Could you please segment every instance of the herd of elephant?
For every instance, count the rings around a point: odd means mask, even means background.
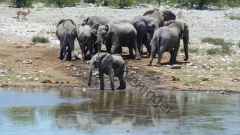
[[[155,9],[147,11],[142,15],[134,16],[90,16],[83,20],[81,28],[77,28],[76,24],[70,19],[62,19],[58,22],[56,34],[60,42],[60,50],[58,58],[65,60],[75,60],[74,51],[74,40],[77,38],[79,44],[82,52],[82,59],[86,60],[86,55],[88,51],[90,52],[91,62],[89,70],[88,84],[90,87],[92,71],[95,68],[99,68],[100,90],[104,89],[103,74],[104,72],[110,76],[111,88],[114,89],[114,76],[118,77],[120,81],[120,85],[117,89],[126,89],[126,84],[123,75],[125,66],[124,61],[120,54],[122,53],[122,47],[129,47],[129,57],[137,60],[141,60],[142,49],[142,45],[145,45],[147,52],[150,56],[148,66],[152,66],[152,61],[157,52],[158,55],[158,60],[156,66],[161,66],[161,59],[164,52],[170,52],[170,63],[177,63],[176,59],[180,44],[180,39],[183,39],[185,57],[184,61],[188,61],[188,53],[189,31],[187,23],[176,21],[176,16],[172,11],[168,10],[162,11],[162,12],[155,8]],[[103,43],[106,47],[106,52],[101,52],[101,46]],[[132,52],[134,48],[135,53]]]

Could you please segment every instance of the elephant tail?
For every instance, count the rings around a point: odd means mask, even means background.
[[[57,27],[65,21],[65,19],[62,19],[58,21],[57,26]]]

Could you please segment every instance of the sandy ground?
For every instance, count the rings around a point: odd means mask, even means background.
[[[29,86],[46,87],[80,87],[84,89],[95,88],[99,88],[98,77],[93,77],[92,82],[93,86],[89,87],[86,85],[89,62],[80,60],[74,61],[62,61],[57,58],[59,47],[59,42],[55,36],[56,24],[58,20],[65,18],[71,18],[80,26],[81,22],[86,16],[93,15],[110,15],[114,16],[123,15],[133,16],[142,14],[153,7],[145,8],[123,9],[113,9],[104,7],[84,8],[80,7],[72,8],[46,8],[39,6],[30,9],[31,13],[25,17],[29,20],[19,21],[12,17],[16,17],[16,13],[19,9],[9,8],[1,4],[0,9],[1,14],[0,19],[0,52],[0,83],[2,87],[7,86],[21,86],[25,87]],[[163,67],[146,66],[148,59],[145,55],[141,60],[128,59],[124,56],[128,53],[128,49],[124,49],[123,56],[126,62],[130,76],[126,77],[128,84],[128,88],[133,88],[130,83],[132,77],[136,77],[140,80],[142,84],[150,86],[153,88],[175,90],[212,90],[240,92],[240,86],[239,69],[240,63],[239,59],[240,50],[237,44],[240,41],[240,21],[236,20],[230,20],[225,14],[240,14],[240,9],[233,9],[209,11],[186,10],[180,9],[170,9],[177,15],[177,20],[185,22],[189,25],[190,33],[190,42],[189,47],[197,48],[201,51],[198,53],[190,53],[188,62],[183,62],[184,54],[180,51],[177,59],[182,69],[171,69],[168,63],[169,58],[169,54],[165,53],[162,61]],[[203,37],[223,38],[228,41],[236,43],[232,48],[236,53],[228,56],[216,55],[207,55],[205,50],[215,46],[213,45],[200,42]],[[36,35],[44,36],[50,39],[51,42],[46,44],[35,44],[31,43],[31,38]],[[105,81],[106,87],[110,87],[108,76],[105,75]],[[76,50],[80,56],[79,44],[76,41]],[[156,64],[156,57],[152,63]],[[202,65],[207,65],[211,68],[207,68]],[[117,86],[118,82],[116,77],[115,81]],[[163,10],[164,6],[159,9]],[[28,9],[20,9],[26,11]]]

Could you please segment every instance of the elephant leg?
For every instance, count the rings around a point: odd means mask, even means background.
[[[60,48],[58,56],[59,59],[63,59],[64,58],[63,49],[64,45],[63,42],[60,41]]]
[[[164,53],[165,49],[165,45],[162,45],[162,43],[158,49],[158,60],[156,66],[159,67],[161,66],[161,62],[162,54]]]
[[[74,53],[74,39],[73,39],[69,41],[69,47],[70,51],[69,49],[71,56],[71,60],[74,61],[76,60]]]
[[[176,45],[173,50],[173,54],[172,52],[170,61],[172,64],[176,64],[177,62],[177,60],[176,60],[179,49],[180,45],[180,40]]]
[[[148,62],[147,66],[151,66],[152,64],[153,59],[155,56],[158,48],[154,45],[152,45],[151,48],[151,52],[149,60],[149,64]]]
[[[148,55],[151,53],[151,48],[149,40],[147,36],[147,35],[146,33],[143,37],[143,41],[142,39],[143,43],[147,49]]]
[[[80,45],[80,46],[82,53],[82,60],[85,60],[86,56],[86,53],[85,50],[86,52],[85,47],[84,45]]]
[[[120,47],[118,42],[113,44],[112,45],[111,50],[111,54],[115,54],[119,52],[118,51],[119,47]]]
[[[110,78],[110,82],[112,90],[115,90],[114,83],[114,73],[113,69],[110,69],[109,74]]]
[[[133,49],[131,46],[128,46],[129,50],[129,58],[134,58]]]
[[[126,89],[126,82],[124,80],[124,74],[123,73],[119,75],[118,78],[120,82],[120,86],[116,89]]]
[[[64,45],[62,47],[62,53],[64,58],[63,59],[65,62],[67,59],[67,51],[68,43],[64,43]]]
[[[104,76],[103,72],[99,70],[99,74],[100,84],[100,90],[104,90]]]
[[[135,51],[135,60],[140,60],[141,58],[140,53],[139,55],[139,51],[138,40],[137,41],[135,37],[134,40],[134,44],[133,42],[134,46],[133,47]]]
[[[139,33],[137,35],[137,43],[138,49],[140,52],[140,54],[144,53],[140,51],[143,51],[141,50],[142,46],[142,35],[143,34]]]

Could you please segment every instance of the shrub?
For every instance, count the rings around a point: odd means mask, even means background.
[[[212,43],[210,44],[219,45],[222,47],[220,48],[215,48],[209,49],[207,50],[207,54],[211,55],[216,54],[232,54],[233,52],[230,48],[230,46],[233,44],[230,42],[225,42],[224,39],[220,38],[215,38],[205,37],[207,38],[203,38],[202,41],[203,42]]]
[[[211,55],[218,54],[222,51],[221,50],[220,48],[210,48],[212,49],[207,49],[207,54]]]
[[[33,0],[12,0],[12,2],[11,2],[13,7],[19,8],[24,7],[31,7],[33,3]]]
[[[32,42],[35,43],[49,43],[50,42],[48,38],[38,36],[34,36],[32,39]]]
[[[199,52],[198,48],[189,48],[188,46],[188,52],[191,53],[198,53]],[[181,47],[180,52],[184,52],[184,48],[182,48]]]
[[[216,45],[222,45],[220,44],[224,43],[224,39],[220,38],[216,38],[206,37],[202,39],[201,42],[206,43],[210,43]]]

